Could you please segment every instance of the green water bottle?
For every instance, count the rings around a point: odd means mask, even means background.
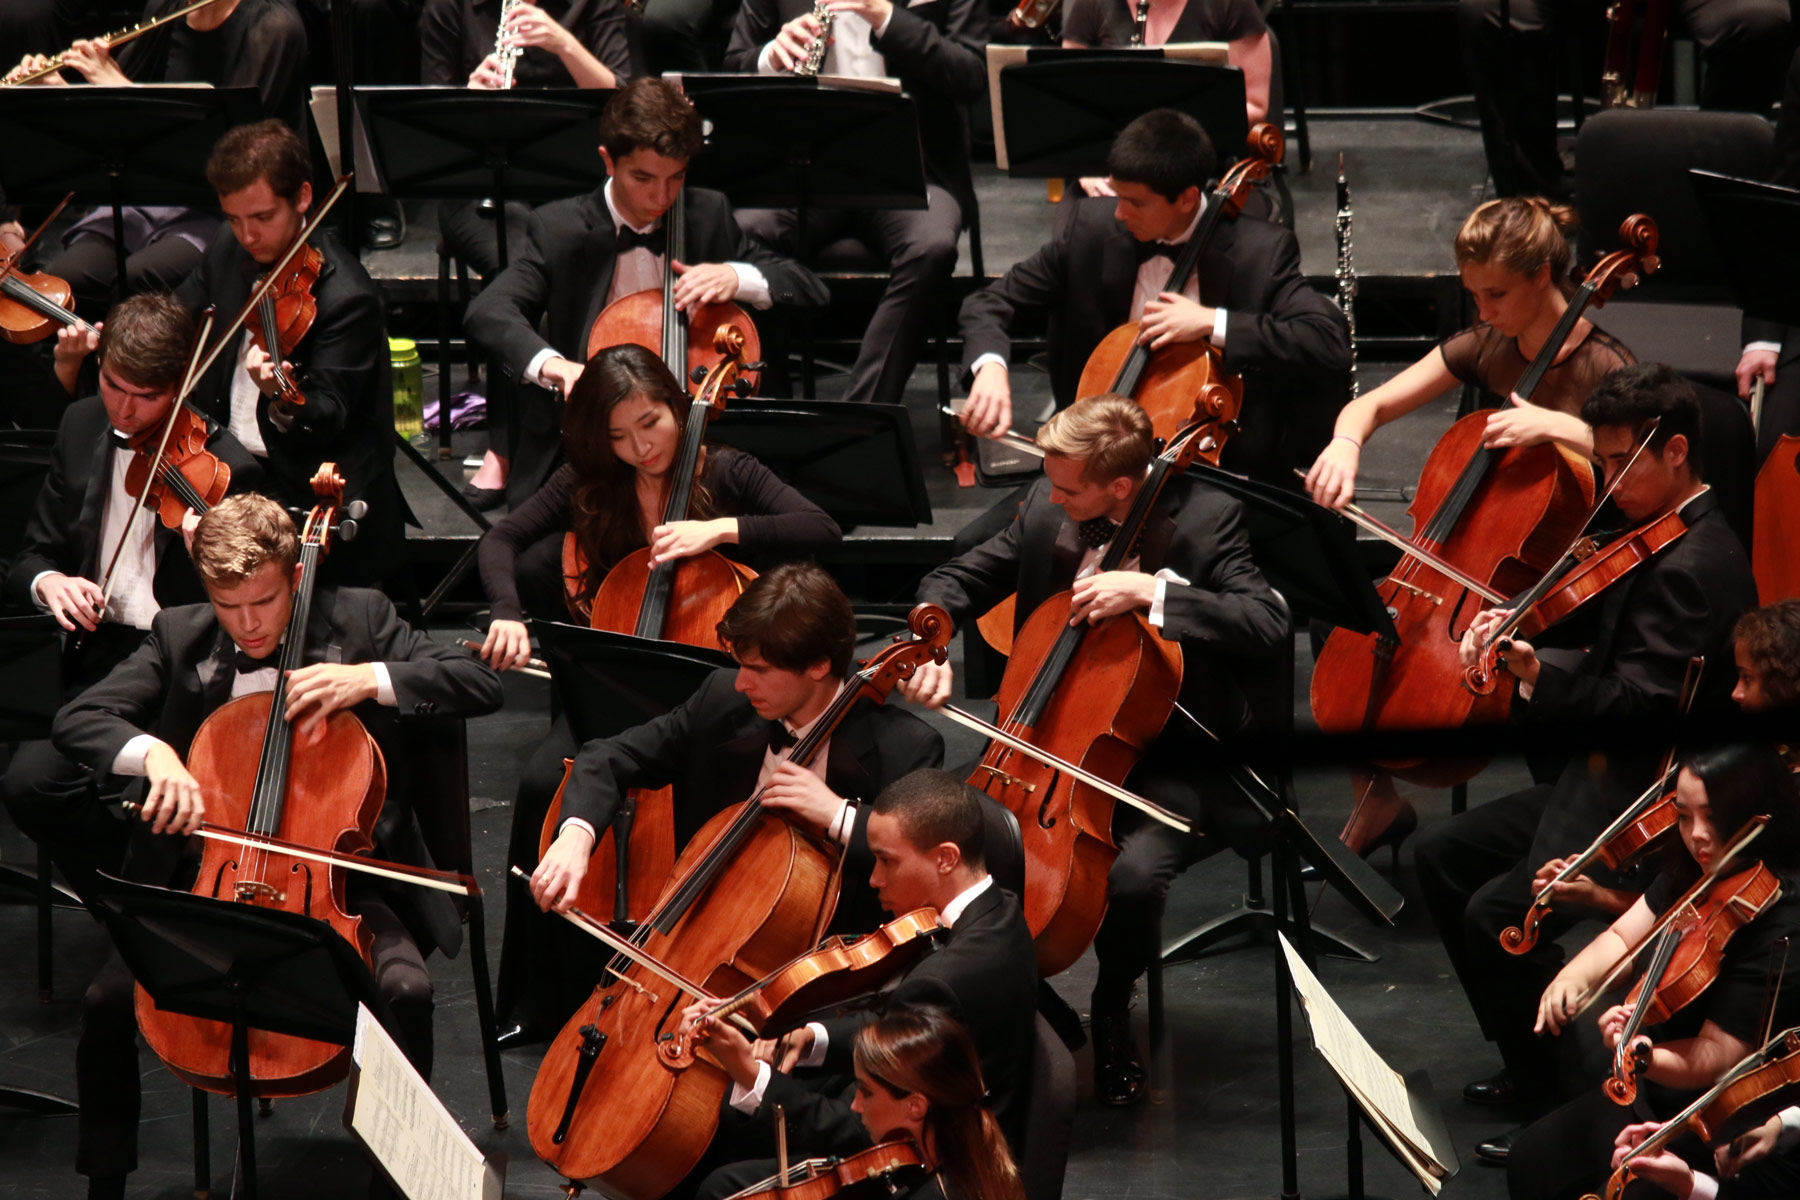
[[[397,431],[409,438],[422,437],[423,431],[422,392],[423,388],[420,356],[414,340],[390,337],[389,341],[392,376],[394,418]]]

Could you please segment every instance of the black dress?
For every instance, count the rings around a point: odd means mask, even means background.
[[[1459,382],[1481,389],[1483,407],[1496,407],[1505,403],[1530,365],[1520,352],[1517,341],[1482,322],[1441,342],[1438,349],[1445,366]],[[1548,369],[1532,397],[1534,405],[1578,416],[1582,404],[1599,381],[1618,368],[1636,363],[1636,357],[1622,342],[1596,327],[1592,327],[1567,355]]]
[[[1260,9],[1254,0],[1188,0],[1167,42],[1171,44],[1198,42],[1227,42],[1260,35],[1268,30]],[[1133,0],[1068,0],[1064,7],[1063,37],[1092,47],[1129,45],[1135,31]]]

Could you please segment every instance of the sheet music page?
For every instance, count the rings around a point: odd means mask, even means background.
[[[1313,1034],[1316,1048],[1370,1111],[1393,1130],[1413,1153],[1424,1156],[1440,1173],[1443,1168],[1432,1159],[1430,1142],[1413,1119],[1410,1095],[1403,1080],[1369,1044],[1283,935],[1281,945]]]
[[[309,110],[327,157],[333,179],[343,174],[342,155],[339,144],[337,115],[338,109],[336,88],[318,84],[311,89]],[[380,189],[359,114],[353,116],[355,178],[351,189],[360,194],[380,194]]]
[[[500,1200],[503,1185],[498,1168],[491,1166],[368,1009],[360,1004],[353,1056],[358,1072],[346,1103],[345,1124],[388,1173],[403,1194],[413,1200]]]

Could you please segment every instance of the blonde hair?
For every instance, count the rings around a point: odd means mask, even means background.
[[[1037,432],[1036,442],[1045,453],[1083,461],[1083,478],[1091,482],[1106,482],[1119,477],[1141,478],[1153,457],[1154,436],[1150,417],[1135,400],[1116,394],[1104,394],[1080,400],[1053,415]]]
[[[214,586],[234,586],[244,581],[272,561],[289,572],[298,560],[298,536],[289,514],[275,501],[261,494],[247,493],[227,497],[201,517],[192,538],[191,557],[204,583]]]
[[[1541,197],[1509,197],[1486,202],[1469,214],[1454,241],[1455,260],[1459,268],[1472,263],[1495,264],[1526,278],[1549,266],[1551,283],[1560,289],[1566,288],[1574,254],[1568,237],[1578,224],[1574,209],[1553,203]]]
[[[1024,1200],[1023,1184],[1004,1135],[986,1103],[988,1099],[974,1042],[963,1026],[943,1010],[929,1005],[892,1009],[858,1031],[853,1048],[854,1063],[872,1082],[898,1097],[917,1094],[929,1101],[923,1127],[933,1142],[952,1195],[992,1200]]]

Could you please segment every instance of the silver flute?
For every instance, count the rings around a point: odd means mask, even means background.
[[[828,48],[836,13],[827,9],[822,1],[816,3],[811,15],[822,25],[818,35],[808,48],[806,60],[794,68],[794,75],[814,78],[820,74]]]
[[[501,89],[510,90],[514,85],[514,73],[521,49],[517,44],[508,42],[506,37],[509,16],[520,7],[524,0],[503,0],[497,29],[494,55],[501,77]]]

